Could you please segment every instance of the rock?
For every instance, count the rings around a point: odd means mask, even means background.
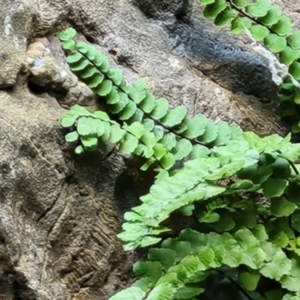
[[[146,16],[144,7],[124,0],[109,1],[89,0],[62,1],[58,0],[20,0],[13,3],[9,0],[2,0],[0,6],[0,34],[3,40],[3,46],[0,50],[0,143],[0,299],[77,300],[105,300],[128,283],[132,275],[130,271],[133,254],[124,253],[116,236],[120,229],[120,221],[117,204],[124,199],[121,209],[128,207],[137,199],[135,194],[127,194],[124,182],[134,182],[126,177],[126,168],[122,156],[111,149],[102,148],[98,153],[77,158],[64,142],[60,120],[65,108],[77,103],[92,109],[99,107],[92,92],[70,72],[55,34],[59,30],[71,25],[80,32],[79,39],[85,39],[96,44],[109,57],[111,64],[121,68],[129,82],[143,78],[157,97],[163,96],[169,99],[172,106],[184,104],[188,107],[190,115],[201,112],[215,120],[235,121],[245,129],[253,130],[262,135],[285,132],[271,100],[267,105],[254,95],[265,97],[257,82],[262,81],[265,88],[274,89],[267,61],[238,40],[239,48],[235,46],[213,27],[196,16],[195,2],[183,1],[144,1],[144,5],[150,5]],[[256,79],[248,87],[249,74],[256,74]],[[196,46],[203,41],[205,45],[199,50]],[[243,72],[237,74],[242,67]]]

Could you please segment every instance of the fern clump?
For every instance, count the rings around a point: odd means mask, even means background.
[[[148,194],[142,196],[140,204],[124,214],[123,231],[117,235],[123,242],[125,250],[134,250],[140,247],[149,247],[148,258],[133,265],[136,280],[131,286],[113,296],[110,300],[127,299],[171,299],[194,299],[209,289],[207,281],[217,273],[237,287],[245,299],[274,299],[295,300],[300,299],[300,271],[299,267],[300,245],[299,241],[300,225],[300,181],[298,159],[300,152],[300,144],[291,144],[289,135],[284,138],[277,135],[272,135],[262,138],[251,132],[243,132],[238,125],[224,122],[215,123],[201,114],[190,118],[184,105],[171,109],[165,97],[157,99],[146,87],[144,83],[139,81],[131,85],[126,82],[121,71],[110,66],[106,57],[95,47],[86,43],[75,41],[76,32],[71,27],[58,35],[67,54],[66,58],[71,70],[97,94],[104,105],[105,111],[91,112],[78,105],[73,106],[62,118],[62,126],[71,130],[66,135],[66,141],[73,144],[77,155],[97,150],[101,142],[115,144],[121,152],[141,157],[145,163],[140,167],[144,171],[151,167],[157,174]],[[259,18],[267,17],[262,12],[269,11],[272,7],[250,5],[247,1],[216,1],[206,0],[205,14],[216,18],[223,12],[217,23],[228,14],[233,22],[238,17],[238,13],[229,13],[228,5],[234,5],[243,12],[255,14]],[[176,232],[172,223],[168,222],[174,214],[188,222]],[[177,169],[174,164],[183,159],[185,164]]]

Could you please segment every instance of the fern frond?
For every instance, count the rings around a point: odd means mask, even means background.
[[[152,248],[149,252],[147,261],[142,261],[135,264],[134,271],[138,279],[132,286],[140,288],[139,293],[144,292],[148,295],[159,286],[162,293],[168,296],[164,299],[187,299],[179,296],[188,294],[190,298],[198,295],[204,291],[201,287],[201,283],[208,275],[211,271],[226,267],[233,268],[237,268],[243,265],[247,266],[249,271],[241,271],[239,277],[241,284],[249,287],[250,281],[252,279],[252,288],[255,289],[261,277],[271,278],[279,281],[285,289],[291,292],[300,292],[300,286],[296,284],[296,280],[300,280],[300,275],[297,265],[299,258],[295,258],[291,260],[287,257],[280,247],[276,247],[272,243],[268,241],[268,237],[262,226],[258,226],[252,231],[242,228],[233,234],[225,233],[220,234],[214,233],[205,234],[190,229],[186,229],[181,232],[178,238],[165,240],[162,244],[160,248]],[[119,299],[118,294],[109,299]],[[169,288],[161,287],[161,284],[164,284]]]
[[[300,131],[300,125],[298,124],[300,119],[299,111],[300,79],[300,30],[293,30],[291,21],[289,17],[283,15],[281,7],[276,4],[273,4],[271,0],[259,0],[255,1],[245,0],[200,0],[200,3],[204,5],[204,9],[203,13],[204,17],[214,20],[215,25],[220,26],[231,25],[231,33],[238,34],[245,31],[249,33],[255,41],[263,42],[264,46],[277,56],[280,62],[288,68],[289,77],[285,80],[292,83],[288,88],[286,84],[282,85],[279,91],[280,108],[284,117],[288,117],[288,121],[293,124],[292,132],[297,133]],[[291,121],[290,117],[294,118]]]
[[[188,118],[186,107],[182,105],[170,110],[168,102],[165,98],[156,99],[154,95],[146,89],[145,85],[142,81],[138,81],[131,86],[127,84],[120,70],[110,68],[107,58],[93,46],[84,42],[77,42],[75,48],[70,49],[67,47],[64,49],[70,52],[66,58],[71,70],[77,74],[96,94],[106,101],[110,113],[117,114],[120,121],[124,121],[128,124],[135,122],[141,122],[145,124],[148,131],[152,132],[159,143],[163,145],[177,161],[186,158],[194,158],[204,151],[208,153],[210,148],[214,146],[221,146],[232,140],[243,140],[243,131],[235,124],[230,124],[223,122],[215,123],[200,113],[192,118]],[[63,36],[62,42],[67,41],[68,29],[58,37]],[[70,39],[74,38],[74,33],[71,29]]]

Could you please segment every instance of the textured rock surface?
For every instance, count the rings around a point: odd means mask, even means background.
[[[198,18],[195,10],[190,10],[196,3],[184,1],[172,1],[174,6],[163,6],[169,1],[144,1],[143,5],[151,5],[152,14],[126,0],[105,1],[97,0],[22,0],[18,1],[2,0],[0,4],[0,34],[2,41],[0,52],[0,155],[0,299],[10,300],[15,299],[25,300],[36,299],[48,300],[83,299],[105,300],[130,279],[130,257],[123,253],[114,233],[120,229],[115,203],[128,199],[123,183],[116,179],[125,170],[122,158],[114,152],[107,156],[111,149],[104,149],[101,153],[75,160],[65,145],[59,123],[63,110],[76,102],[94,109],[97,105],[94,96],[88,88],[69,72],[57,40],[53,34],[66,26],[73,25],[89,40],[99,45],[110,58],[112,63],[121,67],[130,82],[142,77],[156,95],[169,98],[173,106],[182,103],[188,106],[190,113],[203,112],[215,120],[221,119],[239,122],[245,129],[254,130],[261,134],[284,132],[272,104],[266,104],[254,96],[266,97],[258,84],[263,80],[265,87],[273,91],[274,87],[271,81],[266,60],[244,45],[244,39],[235,42],[245,50],[230,45],[231,40]],[[245,90],[249,72],[257,72],[258,86],[254,81],[249,90]],[[236,65],[244,71],[236,76],[236,70],[231,73],[233,79],[228,81],[227,67]],[[296,20],[300,13],[293,9],[295,1],[288,1],[287,7]],[[226,50],[226,44],[228,48],[219,65],[220,51]],[[193,43],[206,46],[195,51]],[[243,53],[243,59],[237,58]]]

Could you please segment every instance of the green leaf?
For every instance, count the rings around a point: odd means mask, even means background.
[[[287,43],[285,38],[283,37],[278,36],[275,34],[270,33],[264,40],[264,44],[274,53],[277,53],[283,51],[286,47]]]
[[[285,196],[286,194],[287,200],[288,200],[300,206],[300,186],[299,182],[291,181],[285,191]]]
[[[296,30],[298,31],[293,32],[287,39],[289,46],[291,46],[292,49],[295,49],[299,50],[300,48],[300,30]]]
[[[101,120],[109,122],[110,120],[110,119],[106,112],[102,111],[96,111],[91,114],[93,116],[91,117],[97,118]]]
[[[75,131],[73,132],[71,132],[66,135],[65,138],[66,141],[71,143],[72,142],[77,142],[79,139],[79,134]]]
[[[120,141],[124,136],[126,132],[124,129],[120,128],[121,127],[117,124],[113,124],[111,127],[110,133],[110,137],[109,139],[110,143],[114,144]]]
[[[176,262],[180,261],[185,257],[191,253],[191,246],[189,242],[185,241],[181,241],[177,239],[171,239],[169,238],[163,242],[161,247],[164,248],[173,250],[176,254]]]
[[[237,12],[228,7],[227,8],[220,12],[217,16],[214,21],[215,25],[220,26],[224,26],[231,22],[234,18],[235,19],[238,14]]]
[[[260,241],[252,234],[250,230],[246,229],[241,229],[234,233],[234,238],[238,241],[238,245],[242,248],[242,258],[241,263],[246,265],[252,268],[252,269],[256,269],[262,267],[266,258],[266,254],[264,250],[261,248]]]
[[[249,29],[252,25],[252,24],[251,20],[247,17],[240,17],[238,16],[232,21],[231,26],[231,32],[234,34],[238,34],[242,32],[246,29]]]
[[[146,294],[143,290],[138,287],[132,287],[134,286],[127,288],[119,292],[115,295],[109,298],[109,300],[122,300],[126,299],[135,300],[141,300],[145,299]]]
[[[286,289],[291,291],[295,291],[295,292],[299,290],[299,278],[296,278],[291,276],[287,276],[282,279],[284,280],[281,280],[282,284],[282,287]],[[296,298],[295,295],[293,298],[290,294],[290,297],[285,297],[282,299],[286,299],[299,300],[299,297]]]
[[[77,73],[81,73],[83,71],[87,68],[91,68],[92,66],[90,62],[87,60],[83,59],[81,60],[76,63],[72,64],[70,64],[70,68],[73,72]]]
[[[84,147],[83,149],[82,145],[78,145],[75,149],[75,151],[74,149],[75,154],[79,155],[85,152]]]
[[[221,233],[224,232],[232,230],[236,225],[236,224],[233,218],[233,214],[232,213],[228,211],[224,211],[220,216],[220,220],[219,221],[211,225],[216,231]]]
[[[79,138],[81,139],[80,140],[85,149],[85,150],[90,151],[94,151],[96,150],[98,145],[98,141],[97,137],[83,136]]]
[[[291,175],[291,168],[290,163],[285,159],[280,157],[279,156],[273,164],[272,163],[273,171],[273,177],[283,179],[288,179]]]
[[[138,122],[141,123],[144,117],[144,114],[138,107],[134,114],[128,121],[128,123]]]
[[[78,120],[77,127],[77,131],[80,136],[87,136],[92,135],[96,133],[96,130],[94,130],[91,118],[87,117],[82,117]]]
[[[89,60],[93,62],[95,61],[97,56],[100,54],[99,52],[94,46],[82,41],[79,41],[76,45],[77,48],[80,53],[85,54],[83,55],[89,59]]]
[[[278,22],[271,27],[272,31],[275,31],[278,35],[285,36],[290,34],[292,30],[292,24],[290,18],[286,16],[282,16],[278,21]]]
[[[146,131],[153,131],[155,126],[155,123],[153,119],[145,118],[142,122],[143,125]],[[153,133],[155,134],[154,131]],[[158,125],[157,127],[159,127]]]
[[[300,295],[294,296],[296,295],[289,294],[285,294],[285,295],[284,297],[279,299],[280,300],[300,300]],[[270,298],[270,300],[272,299],[274,298]],[[268,298],[267,300],[269,300]],[[297,279],[296,280],[297,282]]]
[[[210,143],[214,141],[217,138],[218,134],[218,129],[214,122],[210,119],[208,119],[206,124],[205,133],[201,136],[196,139],[204,143]]]
[[[291,48],[292,47],[286,46],[284,50],[280,52],[280,54],[279,59],[280,57],[280,62],[284,63],[286,66],[290,66],[292,63],[300,57],[300,50],[296,50]]]
[[[151,291],[146,299],[147,300],[168,300],[173,299],[173,295],[174,295],[172,287],[172,285],[167,283],[162,283],[157,286]]]
[[[259,157],[259,166],[268,166],[274,163],[275,163],[276,157],[273,157],[275,156],[269,153],[261,153]]]
[[[184,287],[177,289],[176,293],[175,294],[175,298],[173,299],[195,299],[192,297],[199,295],[205,291],[205,289],[200,287],[184,286]]]
[[[145,131],[142,137],[141,138],[142,143],[143,143],[147,146],[151,148],[151,149],[156,145],[157,141],[155,137],[154,133],[146,131]]]
[[[116,87],[113,87],[111,91],[106,98],[106,102],[109,104],[115,104],[119,102],[120,98],[119,94]]]
[[[80,73],[80,77],[86,81],[88,80],[88,81],[92,79],[93,78],[89,78],[92,77],[97,74],[98,75],[100,74],[98,70],[94,67],[92,66],[88,68],[87,69]],[[97,77],[96,75],[95,77]]]
[[[283,275],[285,275],[289,274],[292,266],[291,262],[287,257],[285,253],[280,248],[276,248],[274,245],[270,244],[269,245],[265,245],[264,249],[269,258],[271,258],[269,262],[268,262],[261,268],[260,269],[260,273],[264,276],[279,281]]]
[[[70,109],[70,111],[66,112],[65,116],[66,115],[71,114],[77,115],[79,117],[84,116],[89,117],[87,116],[91,116],[91,114],[88,110],[81,106],[76,104],[77,105],[72,106]]]
[[[139,105],[140,109],[144,111],[146,113],[151,113],[154,109],[156,104],[155,102],[155,98],[153,94],[149,92],[146,92],[146,96],[144,100],[141,101]]]
[[[234,182],[236,183],[232,184],[230,188],[232,189],[241,190],[248,190],[252,188],[253,187],[253,183],[251,181],[247,180],[241,180],[243,181]]]
[[[62,41],[66,41],[72,39],[77,35],[76,30],[70,27],[61,32],[57,34],[58,38]]]
[[[258,166],[259,165],[255,164],[253,165],[252,165],[248,167],[244,168],[237,172],[237,176],[241,179],[250,179],[255,176],[258,168]]]
[[[142,124],[138,122],[135,122],[129,125],[124,125],[124,127],[126,130],[126,131],[131,133],[139,139],[145,134],[145,128]]]
[[[132,135],[127,133],[124,137],[124,141],[120,143],[119,149],[122,153],[126,154],[130,154],[134,152],[138,145],[138,138]]]
[[[107,72],[109,68],[109,64],[108,64],[106,56],[101,53],[97,51],[95,58],[93,60],[94,65],[102,71],[100,72]]]
[[[155,158],[159,160],[167,153],[167,151],[164,145],[163,145],[159,143],[158,143],[153,147]]]
[[[63,116],[61,123],[62,127],[67,128],[72,127],[75,123],[77,119],[79,116],[78,114],[71,111],[67,111]]]
[[[208,148],[202,145],[195,145],[192,150],[189,156],[190,161],[192,159],[194,159],[199,158],[204,156],[208,156],[211,152]]]
[[[253,37],[256,41],[258,41],[262,40],[268,36],[270,32],[269,31],[266,27],[259,24],[255,24],[250,27],[250,31]]]
[[[141,278],[135,281],[132,285],[132,286],[137,287],[141,289],[146,292],[150,290],[152,288],[153,288],[154,283],[153,283],[151,278],[147,277],[142,277],[144,278]]]
[[[192,216],[193,212],[195,208],[195,205],[194,204],[191,204],[187,205],[180,209],[181,214],[184,216]]]
[[[260,274],[256,272],[248,273],[250,272],[241,272],[239,275],[239,280],[240,282],[243,286],[245,288],[249,291],[253,291],[255,290],[260,279]]]
[[[129,90],[128,94],[133,101],[137,104],[138,104],[143,100],[146,98],[147,94],[145,83],[142,81],[137,81]]]
[[[107,96],[112,90],[112,82],[109,80],[104,80],[96,90],[97,94],[102,97],[105,96]]]
[[[293,229],[299,232],[300,232],[300,213],[298,209],[297,211],[292,214],[291,217],[291,225]]]
[[[234,5],[235,5],[239,8],[244,8],[249,4],[249,0],[234,0],[232,1]]]
[[[147,169],[156,162],[156,159],[154,157],[151,157],[139,168],[143,171],[149,170]]]
[[[150,147],[145,145],[139,144],[137,148],[135,149],[134,154],[135,154],[139,156],[147,158],[151,158],[154,154],[154,150]]]
[[[166,126],[166,127],[171,128],[181,123],[185,116],[186,116],[187,110],[185,106],[184,105],[180,105],[172,110],[168,111],[167,115],[160,121]]]
[[[265,16],[258,19],[263,25],[267,26],[271,26],[278,22],[279,19],[282,14],[282,10],[281,7],[275,4],[273,4]]]
[[[215,2],[215,0],[200,0],[200,3],[204,5],[207,5]]]
[[[175,158],[173,154],[169,153],[166,154],[161,158],[160,163],[164,169],[168,170],[169,169],[175,164]]]
[[[148,259],[151,261],[156,261],[160,262],[164,270],[166,270],[168,269],[175,264],[175,259],[176,255],[175,251],[171,250],[172,249],[156,248],[151,248],[149,251],[148,255]]]
[[[206,211],[208,212],[204,212],[200,217],[199,215],[198,222],[203,223],[214,223],[219,221],[220,219],[220,215],[218,213],[211,211]]]
[[[102,73],[106,74],[110,69],[110,67],[108,61],[105,59],[99,67],[98,65],[98,67]],[[96,63],[98,63],[94,61],[94,63],[97,67]],[[102,56],[101,59],[102,61]]]
[[[137,108],[136,104],[132,101],[129,101],[125,107],[119,114],[119,119],[122,120],[127,120],[131,117],[132,117],[134,113],[135,113]]]
[[[112,105],[109,106],[109,111],[115,114],[120,113],[126,106],[129,102],[133,102],[131,101],[130,101],[127,94],[122,92],[120,92],[119,95],[119,100],[116,104]]]
[[[155,136],[158,141],[162,139],[164,135],[164,128],[162,126],[156,125],[155,125],[152,131],[153,132]]]
[[[67,50],[71,51],[76,49],[76,42],[75,44],[74,40],[66,40],[68,41],[63,41],[61,44],[63,49],[66,50]]]
[[[177,136],[173,133],[169,133],[165,134],[160,142],[164,145],[165,145],[168,151],[172,150],[175,146],[177,142],[176,137]]]
[[[287,201],[285,197],[279,197],[275,198],[272,198],[271,201],[271,212],[274,216],[279,217],[284,217],[288,216],[294,212],[296,208],[296,206],[294,203]]]
[[[151,116],[156,120],[160,120],[162,118],[167,114],[169,106],[169,103],[167,99],[163,98],[160,98],[155,101],[155,107],[153,111],[151,112]]]
[[[221,121],[216,124],[216,125],[218,129],[218,133],[217,137],[214,142],[215,145],[217,146],[221,146],[226,144],[231,138],[231,129],[230,125],[227,122]]]
[[[173,152],[174,156],[176,160],[180,160],[188,156],[192,150],[193,148],[193,147],[190,141],[186,139],[180,139],[176,144],[176,145],[172,152]]]
[[[285,189],[288,184],[288,181],[284,180],[278,179],[269,178],[268,180],[262,183],[263,192],[266,197],[268,198],[279,197],[283,194]]]
[[[214,3],[209,4],[204,8],[203,13],[204,17],[207,18],[211,19],[215,19],[217,15],[227,7],[226,0],[215,0]]]
[[[162,275],[162,264],[158,261],[139,261],[135,263],[133,267],[133,270],[137,278],[147,277],[151,278],[154,282],[158,280]]]
[[[84,58],[81,53],[75,52],[76,53],[72,53],[68,55],[66,59],[67,63],[72,64],[73,64],[77,63],[83,59],[84,59]]]
[[[104,75],[99,72],[97,73],[91,78],[87,81],[87,85],[92,89],[97,89],[102,87],[99,87],[101,83],[102,83],[104,79]]]
[[[192,118],[193,119],[188,120],[188,128],[183,132],[184,136],[190,139],[194,139],[204,134],[206,130],[206,127],[208,120],[204,115],[200,114],[197,115]]]
[[[121,85],[123,78],[122,72],[121,70],[116,68],[117,69],[111,69],[106,73],[108,74],[106,74],[109,79],[113,81],[114,84],[118,86]]]
[[[295,61],[290,65],[289,69],[289,73],[297,80],[300,80],[300,62],[296,61]]]
[[[251,16],[256,18],[263,17],[267,14],[270,8],[271,8],[272,2],[271,0],[260,0],[255,3],[251,4],[246,7],[246,12],[251,15]]]

